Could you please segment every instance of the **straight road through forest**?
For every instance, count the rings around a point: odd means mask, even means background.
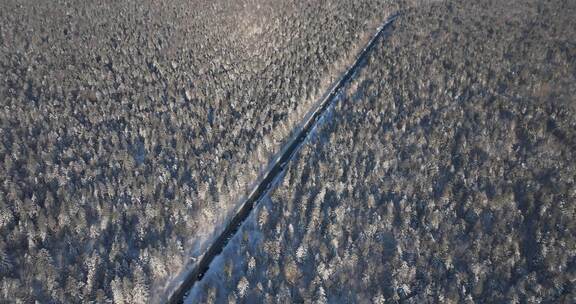
[[[364,60],[384,33],[399,15],[397,13],[390,16],[377,30],[377,31],[367,44],[358,54],[354,62],[345,72],[340,78],[323,96],[322,100],[305,118],[303,122],[299,124],[300,128],[297,132],[281,151],[279,156],[265,174],[263,178],[256,186],[223,231],[210,246],[199,261],[169,298],[168,303],[182,303],[188,291],[193,287],[196,282],[200,281],[210,266],[215,257],[219,255],[250,214],[254,207],[259,201],[271,188],[275,179],[282,173],[287,165],[314,128],[328,108],[336,99],[338,93],[350,80],[359,68],[361,68]]]

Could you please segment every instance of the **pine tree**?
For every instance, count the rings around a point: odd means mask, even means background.
[[[237,286],[237,291],[240,298],[243,298],[245,295],[249,287],[249,281],[245,278],[247,277],[242,277],[239,281],[238,285]]]
[[[8,273],[12,270],[12,263],[9,257],[4,248],[0,248],[0,274],[4,275]]]
[[[325,291],[323,287],[321,285],[318,289],[316,296],[316,303],[321,304],[323,304],[328,303],[328,299],[327,299]]]
[[[122,304],[126,303],[122,286],[122,280],[121,280],[117,277],[116,277],[112,280],[111,285],[113,300],[114,304]]]
[[[140,266],[136,266],[134,272],[134,280],[133,278],[134,287],[132,291],[132,302],[136,304],[144,304],[148,302],[149,294],[149,287],[147,282],[145,273]]]

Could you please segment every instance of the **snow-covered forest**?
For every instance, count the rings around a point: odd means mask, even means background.
[[[0,303],[164,303],[221,231],[277,155],[332,84],[340,78],[385,19],[396,13],[400,14],[284,171],[278,184],[258,205],[190,293],[186,303],[576,303],[576,18],[576,2],[568,0],[457,1],[399,0],[277,0],[55,1],[2,0],[0,12]]]
[[[393,6],[377,0],[317,2],[283,1],[17,1],[9,0],[0,2],[0,67],[2,71],[0,119],[0,271],[1,297],[9,301],[66,303],[89,302],[139,303],[160,300],[165,288],[193,256],[200,253],[206,241],[220,228],[297,123],[333,79]]]
[[[488,3],[445,3],[419,7],[400,16],[389,36],[380,43],[363,70],[347,89],[331,114],[290,166],[279,187],[255,211],[203,279],[196,284],[186,303],[571,303],[574,299],[575,262],[576,160],[574,141],[576,134],[574,91],[576,63],[571,42],[575,41],[575,20],[568,14],[557,14],[560,3],[526,2],[525,7],[495,1]]]

